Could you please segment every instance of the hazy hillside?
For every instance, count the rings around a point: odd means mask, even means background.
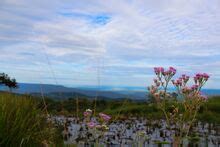
[[[108,86],[96,87],[97,86],[83,87],[79,87],[75,88],[67,87],[61,85],[43,84],[35,84],[19,83],[19,88],[13,91],[16,93],[25,94],[31,94],[36,96],[40,96],[41,90],[45,95],[46,96],[57,99],[65,98],[64,99],[68,98],[77,97],[76,96],[84,98],[94,98],[98,95],[100,98],[104,98],[117,99],[126,98],[138,100],[142,100],[147,98],[147,92],[145,87],[121,87],[117,88]],[[202,90],[203,93],[210,96],[215,95],[220,95],[220,90],[216,89],[206,89]],[[6,88],[1,88],[1,90],[5,89]]]
[[[41,93],[41,90],[46,95],[50,97],[58,98],[61,97],[66,98],[73,97],[81,95],[89,97],[94,97],[98,95],[102,97],[111,98],[126,98],[127,96],[123,94],[117,92],[111,91],[107,91],[94,89],[80,88],[72,88],[66,87],[59,85],[40,84],[32,84],[20,83],[19,86],[20,87],[13,92],[24,94],[25,93],[37,95],[37,94]]]

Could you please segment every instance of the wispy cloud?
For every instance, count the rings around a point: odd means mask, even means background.
[[[99,76],[102,85],[122,85],[145,86],[150,82],[153,75],[152,67],[157,66],[173,66],[178,68],[180,72],[187,72],[191,75],[197,72],[207,72],[211,74],[212,78],[210,82],[207,86],[210,88],[219,88],[220,84],[214,81],[220,80],[220,71],[219,67],[220,57],[220,2],[216,0],[211,1],[207,0],[171,0],[167,1],[159,0],[142,0],[138,1],[132,0],[126,0],[118,1],[114,0],[106,1],[99,0],[89,1],[75,1],[47,0],[41,1],[35,0],[31,1],[23,0],[4,0],[0,2],[0,64],[1,70],[15,76],[20,82],[35,82],[54,83],[51,72],[53,70],[57,79],[60,84],[73,85],[97,85]]]

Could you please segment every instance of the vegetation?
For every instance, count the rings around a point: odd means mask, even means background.
[[[207,103],[201,107],[201,108],[199,112],[198,118],[200,121],[214,123],[220,124],[220,96],[214,96],[210,98],[209,98]]]
[[[9,88],[10,90],[10,91],[14,88],[18,88],[18,85],[15,78],[13,78],[11,79],[8,75],[4,73],[0,73],[0,85],[3,85]]]
[[[7,93],[1,93],[0,96],[0,146],[41,146],[47,144],[59,144],[61,141],[61,137],[56,136],[62,133],[58,133],[58,129],[52,126],[52,124],[48,121],[44,111],[39,106],[39,102],[34,99],[27,96],[19,96]]]
[[[6,93],[0,93],[0,146],[16,146],[20,145],[25,146],[40,146],[44,144],[62,144],[61,132],[50,123],[47,120],[44,108],[44,104],[41,99],[23,95],[17,95]],[[155,103],[144,101],[134,101],[126,99],[122,100],[115,101],[111,100],[97,100],[97,106],[96,113],[103,112],[112,116],[112,122],[116,119],[125,119],[132,116],[141,117],[145,117],[149,119],[158,119],[163,118],[163,114],[158,108]],[[77,101],[78,103],[78,114],[82,119],[84,110],[87,108],[93,109],[94,105],[94,100],[82,99],[76,99],[72,98],[67,100],[61,101],[57,101],[50,99],[46,99],[47,109],[50,114],[56,115],[77,116]],[[210,122],[220,124],[220,96],[216,96],[212,97],[209,97],[207,102],[203,105],[198,113],[198,120],[206,122]]]
[[[100,100],[98,99],[96,103],[97,104],[96,109],[97,113],[99,112],[103,112],[112,116],[116,118],[124,118],[133,116],[140,117],[144,117],[150,119],[155,119],[164,118],[163,114],[158,108],[156,104],[146,101],[133,101],[128,99],[116,100],[118,101],[112,100]],[[209,97],[206,103],[202,105],[198,113],[198,120],[206,122],[211,122],[220,124],[220,96],[211,96],[213,97]],[[61,101],[57,101],[52,99],[46,98],[46,102],[49,113],[56,115],[77,116],[77,99],[73,98],[69,98],[68,100]],[[81,118],[83,116],[83,112],[88,108],[93,109],[94,105],[94,100],[84,99],[78,99],[78,114]]]
[[[168,70],[166,70],[162,67],[155,67],[154,70],[156,77],[154,80],[154,84],[148,88],[150,92],[154,97],[159,109],[162,111],[166,119],[166,124],[169,129],[173,129],[178,130],[173,136],[175,146],[179,146],[182,142],[184,137],[187,138],[190,132],[190,128],[192,127],[196,120],[197,115],[200,108],[207,100],[207,97],[201,94],[201,89],[209,79],[209,75],[205,73],[198,73],[193,77],[194,85],[190,86],[189,85],[190,76],[184,74],[176,80],[173,79],[173,77],[176,73],[176,69],[170,66]],[[168,85],[172,82],[176,89],[176,98],[168,90]],[[174,128],[172,128],[173,126],[174,124]]]

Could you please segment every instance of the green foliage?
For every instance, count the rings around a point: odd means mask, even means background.
[[[40,109],[38,105],[38,101],[30,97],[20,96],[4,93],[3,95],[1,92],[0,97],[0,146],[41,146],[44,144],[59,144],[61,141],[57,135],[55,134],[59,134],[61,133],[57,133],[57,129],[53,127],[51,123],[48,123],[45,113]]]
[[[158,108],[155,103],[152,103],[144,101],[133,101],[125,99],[123,100],[97,100],[97,104],[96,111],[99,112],[103,112],[116,117],[119,115],[121,117],[137,116],[138,117],[145,117],[149,119],[157,119],[164,118],[163,114],[161,112]],[[220,96],[216,96],[214,97],[210,97],[207,102],[203,105],[202,106],[198,114],[197,118],[201,121],[208,122],[212,122],[220,124]],[[76,99],[71,99],[60,101],[55,101],[51,99],[46,100],[48,107],[49,112],[55,114],[59,114],[64,111],[66,115],[76,116],[76,112],[77,106]],[[94,100],[84,99],[84,98],[78,100],[79,108],[79,115],[82,116],[84,110],[88,108],[93,109],[94,107]],[[180,110],[178,111],[182,111],[183,108],[180,106]],[[172,111],[172,109],[168,107],[167,109],[171,109],[169,110]]]
[[[5,85],[6,86],[11,90],[13,88],[18,88],[18,83],[17,85],[16,79],[12,78],[12,80],[7,74],[3,73],[0,73],[0,85]]]
[[[201,121],[220,124],[220,96],[212,96],[214,97],[210,97],[208,101],[205,105],[203,105],[201,109],[203,110],[199,112],[198,119]]]

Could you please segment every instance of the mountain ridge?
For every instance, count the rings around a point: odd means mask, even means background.
[[[12,91],[16,93],[23,94],[39,95],[42,93],[47,96],[51,97],[62,98],[68,98],[72,96],[81,95],[87,97],[93,98],[98,96],[99,97],[114,99],[118,99],[125,98],[140,100],[138,99],[146,99],[148,93],[145,87],[121,87],[117,88],[109,86],[104,86],[96,87],[98,86],[78,87],[66,87],[62,85],[45,84],[27,83],[18,83],[19,88]],[[220,95],[220,90],[218,89],[205,89],[201,91],[207,95]],[[3,89],[1,88],[0,88],[1,91]]]

